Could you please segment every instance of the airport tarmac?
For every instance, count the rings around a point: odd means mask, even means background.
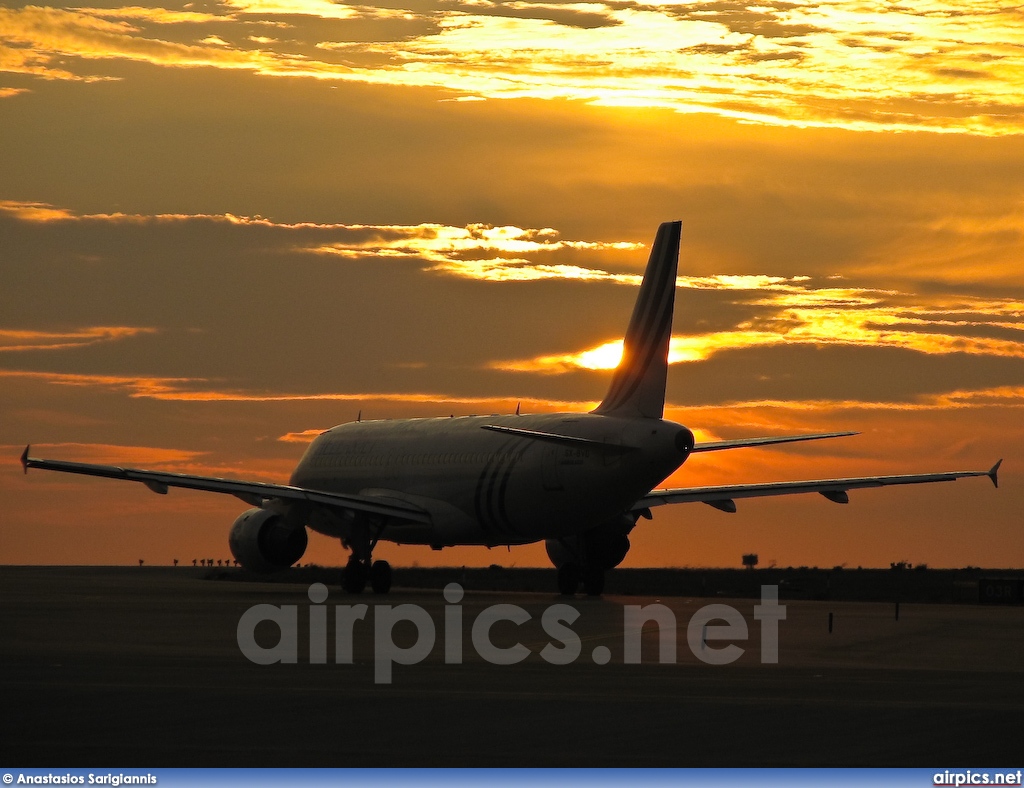
[[[762,622],[753,617],[757,600],[619,596],[566,599],[554,594],[467,592],[461,603],[463,663],[445,663],[445,602],[440,592],[397,589],[386,597],[354,597],[329,589],[328,664],[309,664],[310,603],[305,584],[215,582],[188,568],[0,567],[0,700],[0,756],[10,766],[806,766],[965,766],[1020,763],[1020,713],[1024,707],[1024,607],[903,604],[896,620],[894,604],[782,600],[787,617],[778,623],[778,664],[761,663]],[[437,627],[434,647],[421,663],[394,666],[391,684],[375,683],[375,605],[418,605]],[[257,666],[242,655],[237,638],[240,617],[257,604],[298,607],[298,662]],[[730,640],[744,651],[732,665],[706,665],[687,645],[687,623],[706,604],[730,604],[745,620],[749,638]],[[675,620],[676,660],[659,665],[659,635],[653,626],[643,631],[641,664],[623,664],[625,606],[657,603],[670,608]],[[484,611],[497,604],[517,605],[531,616],[523,625],[500,620],[490,633],[495,646],[525,645],[531,653],[517,665],[495,665],[482,658],[473,645],[472,626]],[[545,645],[562,646],[541,623],[545,610],[568,601],[580,614],[570,627],[582,646],[579,658],[566,665],[549,664],[540,654]],[[335,664],[334,606],[367,603],[371,610],[354,627],[353,664]],[[392,631],[398,646],[412,646],[418,631],[406,621]],[[276,643],[277,628],[266,622],[255,629],[262,647]]]

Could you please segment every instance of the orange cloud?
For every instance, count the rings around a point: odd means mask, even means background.
[[[159,399],[188,399],[187,392],[184,388],[187,384],[199,382],[199,379],[187,378],[153,377],[121,375],[86,374],[0,369],[0,378],[6,377],[40,381],[48,384],[81,387],[92,387],[128,393],[132,397]]]
[[[156,329],[135,327],[92,327],[68,332],[46,332],[40,331],[0,329],[0,352],[9,352],[35,350],[51,350],[84,347],[104,342],[113,341],[145,334],[156,333]]]
[[[31,448],[34,457],[48,453],[59,454],[61,458],[81,462],[101,464],[115,464],[123,466],[143,466],[165,469],[177,468],[184,464],[192,464],[198,458],[204,456],[204,452],[155,447],[86,443],[45,443],[33,444]],[[15,450],[21,451],[24,447],[4,446],[4,457]]]
[[[766,419],[765,413],[805,414],[810,412],[823,413],[838,411],[897,411],[912,412],[972,410],[995,408],[1024,409],[1024,386],[998,386],[984,389],[961,389],[938,394],[918,395],[914,400],[902,402],[853,400],[830,400],[822,399],[734,401],[699,406],[695,408],[666,404],[666,417],[686,422],[687,415],[697,411],[703,414],[745,412],[747,420],[754,418],[760,423],[777,429],[780,425],[776,415]],[[734,424],[733,416],[729,415],[724,421],[717,417],[708,419],[713,424]],[[791,428],[798,428],[804,416],[789,422]]]
[[[523,412],[586,412],[597,406],[598,402],[499,396],[470,396],[431,392],[331,392],[295,393],[252,392],[234,389],[215,389],[203,386],[209,381],[195,378],[169,378],[120,375],[93,375],[0,369],[0,377],[27,379],[55,385],[97,388],[126,393],[129,397],[169,401],[215,402],[300,402],[321,401],[409,403],[413,404],[470,406],[479,412],[513,412],[518,405]],[[908,402],[879,402],[852,400],[785,400],[732,401],[698,407],[702,411],[743,408],[803,411],[894,409],[899,410],[947,410],[995,407],[1024,408],[1024,386],[1000,386],[983,389],[959,389],[939,394],[922,395]],[[278,439],[284,442],[308,442],[325,428],[286,433]],[[667,409],[682,412],[693,409],[668,403]]]
[[[46,203],[0,200],[0,213],[8,215],[23,221],[40,222],[66,220],[77,218],[74,214],[65,209],[55,207]]]
[[[298,432],[290,432],[278,437],[278,441],[289,443],[310,443],[318,436],[324,432],[327,428],[322,429],[309,429]]]
[[[287,478],[294,465],[292,458],[267,458],[243,461],[219,460],[206,451],[196,451],[162,447],[92,443],[63,442],[59,443],[31,443],[31,455],[65,460],[123,467],[134,467],[227,478],[240,478],[278,482]],[[0,465],[18,466],[20,475],[20,455],[25,446],[0,446]],[[80,478],[44,474],[50,481],[81,485]]]
[[[205,379],[120,375],[86,374],[0,369],[0,377],[33,380],[54,385],[88,387],[126,393],[129,397],[169,401],[213,402],[288,402],[333,401],[359,402],[368,401],[407,403],[469,405],[489,410],[513,411],[518,403],[524,408],[538,411],[591,409],[596,406],[596,402],[514,398],[504,396],[490,397],[468,396],[431,392],[320,392],[312,393],[254,392],[235,389],[217,389],[207,386],[211,382]]]

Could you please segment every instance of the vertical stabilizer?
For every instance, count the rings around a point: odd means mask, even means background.
[[[663,414],[678,262],[681,221],[662,223],[658,230],[631,318],[625,335],[622,358],[613,375],[610,387],[604,399],[594,412],[599,414],[651,418],[661,418]]]

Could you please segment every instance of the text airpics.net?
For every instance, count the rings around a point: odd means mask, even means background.
[[[933,786],[949,786],[953,787],[964,786],[1015,785],[1022,786],[1022,770],[990,773],[967,770],[963,771],[946,771],[934,773]]]
[[[415,665],[425,660],[434,649],[438,628],[428,612],[416,604],[385,605],[373,605],[374,659],[374,682],[390,685],[394,665]],[[244,656],[253,663],[264,665],[298,662],[299,628],[299,605],[256,604],[245,611],[237,624],[237,643]],[[721,665],[735,662],[746,651],[735,643],[715,647],[714,641],[746,641],[750,635],[747,620],[731,605],[711,604],[697,610],[686,625],[686,643],[695,657],[708,664]],[[652,621],[658,629],[658,663],[676,663],[677,623],[675,615],[665,604],[623,605],[622,638],[624,664],[641,664],[641,637],[644,624]],[[497,604],[484,608],[471,624],[471,643],[477,655],[493,665],[518,664],[534,652],[520,642],[508,647],[498,647],[491,641],[491,628],[501,620],[521,626],[533,618],[527,610],[515,604]],[[582,654],[583,642],[571,626],[581,614],[574,606],[562,603],[548,606],[539,617],[543,630],[551,640],[538,651],[542,659],[553,665],[573,664]],[[786,607],[778,604],[778,585],[761,585],[761,603],[754,606],[753,617],[760,625],[760,662],[778,663],[778,621],[786,619]],[[447,665],[463,663],[463,588],[457,583],[449,583],[444,590],[445,605],[443,626],[444,661]],[[328,663],[327,586],[317,582],[308,588],[309,660],[313,665]],[[365,621],[370,606],[366,604],[334,606],[335,633],[334,664],[353,664],[353,636],[357,621]],[[256,628],[263,622],[272,622],[279,630],[278,642],[268,648],[256,641]],[[394,639],[394,628],[401,622],[410,622],[418,633],[411,646],[398,646]],[[595,664],[607,664],[611,658],[610,648],[599,644],[589,655]]]

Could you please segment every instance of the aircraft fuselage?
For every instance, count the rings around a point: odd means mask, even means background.
[[[380,537],[391,542],[445,546],[455,544],[520,544],[575,534],[618,517],[683,463],[694,443],[691,431],[680,425],[660,419],[640,420],[589,414],[562,413],[505,416],[434,418],[394,421],[364,421],[342,424],[323,433],[312,442],[292,475],[291,485],[331,492],[398,498],[430,511],[432,524],[388,525]],[[570,443],[487,430],[485,425],[584,439],[601,445]],[[335,524],[312,522],[310,526],[330,535],[340,535]]]

